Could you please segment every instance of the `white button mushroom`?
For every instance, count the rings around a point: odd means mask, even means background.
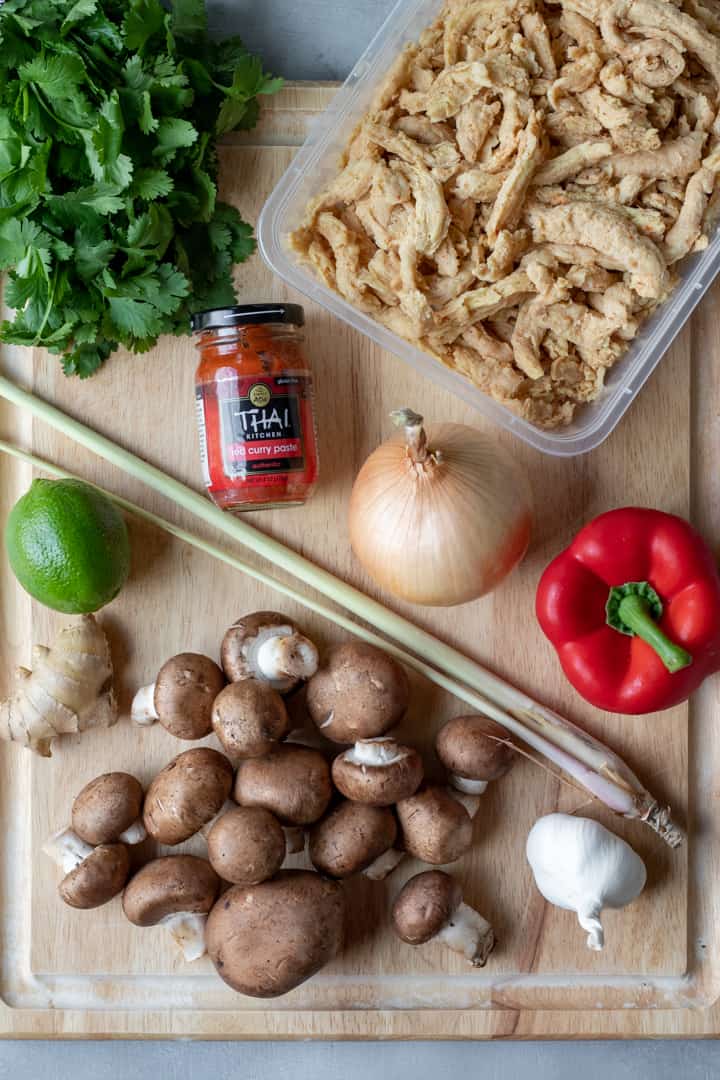
[[[339,805],[332,809],[328,815],[311,829],[309,840],[309,853],[311,861],[318,871],[332,878],[341,879],[363,872],[374,880],[378,879],[378,861],[390,851],[395,855],[394,866],[402,859],[402,853],[393,851],[398,829],[395,817],[390,809],[343,800]],[[381,872],[387,867],[389,872],[391,860],[385,858],[380,865]]]
[[[423,781],[423,763],[416,749],[401,745],[389,737],[360,740],[352,747],[336,757],[332,766],[332,778],[338,790],[348,799],[376,806],[389,806],[414,793]]]
[[[473,827],[472,819],[466,808],[443,787],[428,785],[413,795],[398,802],[396,809],[400,823],[405,851],[417,858],[432,865],[442,865],[457,860],[471,848]]]
[[[131,719],[141,725],[151,725],[157,720],[175,737],[189,741],[202,739],[212,732],[212,707],[215,699],[225,685],[225,678],[219,667],[208,656],[192,653],[182,653],[168,660],[160,670],[154,683],[141,688],[136,694],[131,707]]]
[[[61,830],[46,841],[42,850],[62,869],[65,876],[57,889],[61,898],[69,906],[80,909],[91,909],[104,905],[122,891],[129,873],[129,859],[127,847],[123,843],[105,844],[94,847],[82,840],[71,830]]]
[[[198,747],[177,755],[153,780],[146,793],[143,814],[143,822],[148,834],[158,842],[169,845],[176,845],[190,838],[218,814],[229,796],[233,780],[233,769],[227,758],[216,750],[206,747]]]
[[[392,909],[392,926],[402,941],[415,946],[431,943],[441,943],[464,956],[475,966],[484,966],[495,944],[494,932],[489,923],[474,909],[463,902],[462,891],[458,883],[448,874],[436,870],[421,873],[411,878],[397,896]]]
[[[123,896],[123,910],[129,921],[138,927],[164,926],[181,949],[186,961],[190,962],[205,955],[205,928],[208,915],[216,899],[220,886],[220,879],[206,860],[189,855],[172,855],[156,859],[145,865],[129,882]]]
[[[409,683],[404,669],[393,659],[375,647],[359,642],[350,642],[331,649],[307,688],[307,708],[314,723],[325,737],[335,742],[348,744],[383,735],[402,720],[407,710],[409,698]]]
[[[228,680],[233,683],[249,679],[256,679],[265,682],[280,693],[288,693],[316,673],[319,660],[317,648],[312,642],[301,634],[293,622],[277,612],[257,612],[240,618],[226,633],[221,647],[221,662]]]
[[[273,998],[286,994],[316,973],[340,952],[343,942],[345,918],[345,899],[341,885],[312,872],[299,870],[284,870],[270,880],[254,886],[232,886],[216,903],[209,916],[206,933],[208,953],[220,977],[237,992],[257,998]]]

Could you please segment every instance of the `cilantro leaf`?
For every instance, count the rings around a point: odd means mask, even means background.
[[[0,226],[0,269],[6,269],[13,266],[20,268],[26,261],[30,253],[42,251],[47,252],[42,260],[49,263],[49,253],[50,237],[36,224],[30,220],[11,219]]]
[[[190,121],[179,118],[164,118],[159,122],[156,132],[157,145],[153,151],[153,156],[164,157],[171,155],[177,149],[193,145],[198,138],[198,133]]]
[[[75,203],[83,207],[88,207],[103,215],[117,214],[125,208],[125,201],[116,185],[105,183],[97,183],[66,194],[63,199],[70,206]]]
[[[148,135],[158,130],[159,122],[153,115],[152,108],[152,100],[149,91],[145,90],[141,92],[141,105],[138,123],[140,129],[144,134]]]
[[[112,296],[108,299],[111,322],[122,338],[124,334],[130,337],[146,338],[159,334],[159,321],[157,311],[150,303],[124,296]]]
[[[229,242],[222,245],[228,247],[233,262],[243,262],[255,252],[255,243],[251,226],[244,222],[236,208],[224,203],[219,203],[217,212],[209,230],[211,241],[219,234],[213,231],[213,227],[227,229],[229,233]]]
[[[102,228],[77,228],[74,235],[75,261],[75,267],[81,280],[88,283],[92,282],[102,270],[108,266],[115,252],[115,244],[105,236]]]
[[[94,14],[97,8],[97,0],[76,0],[63,20],[60,29],[61,35],[66,35],[68,32],[85,18]]]
[[[83,132],[87,159],[96,182],[114,185],[121,191],[130,183],[133,171],[133,164],[131,159],[121,151],[124,128],[124,120],[119,101],[119,92],[115,89],[99,109],[96,127],[91,133]]]
[[[32,84],[42,91],[51,100],[67,100],[72,99],[79,85],[84,81],[85,73],[82,61],[79,56],[61,55],[48,56],[41,53],[38,57],[22,65],[17,72],[22,84]]]
[[[169,195],[174,186],[174,182],[166,170],[157,168],[137,170],[132,187],[133,194],[142,199],[152,201]]]
[[[127,48],[134,50],[141,50],[154,35],[163,30],[165,22],[165,12],[158,0],[131,0],[123,22],[123,31]]]
[[[82,344],[63,355],[63,370],[66,375],[77,375],[82,379],[87,378],[96,372],[117,347],[119,342],[109,340],[105,340],[92,344]]]
[[[194,38],[207,33],[207,17],[204,0],[173,0],[172,11],[172,30],[177,37]]]
[[[235,208],[218,201],[217,135],[236,127],[249,128],[257,121],[260,98],[277,91],[282,82],[267,74],[238,37],[214,42],[208,35],[205,0],[0,0],[0,272],[6,272],[5,297],[15,316],[0,327],[0,339],[28,346],[39,344],[60,357],[66,375],[91,376],[120,345],[139,353],[151,349],[160,334],[186,334],[193,309],[234,302],[233,265],[254,252],[252,230]]]

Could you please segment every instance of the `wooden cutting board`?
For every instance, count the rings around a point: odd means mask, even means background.
[[[131,584],[101,618],[114,650],[123,717],[114,729],[63,741],[49,762],[10,746],[0,750],[0,807],[5,825],[0,886],[0,1032],[8,1036],[92,1036],[473,1038],[707,1034],[720,1031],[720,1011],[705,1007],[720,995],[717,842],[715,773],[720,753],[712,715],[717,715],[718,679],[695,697],[690,725],[687,707],[644,718],[618,718],[591,710],[569,688],[531,613],[539,572],[587,519],[609,507],[634,503],[691,515],[710,539],[719,537],[717,382],[713,355],[720,345],[713,292],[614,435],[593,454],[572,460],[546,458],[501,432],[493,435],[527,467],[537,499],[537,526],[531,551],[520,569],[490,598],[446,612],[396,607],[438,635],[573,717],[620,751],[650,787],[690,823],[689,848],[672,854],[645,828],[610,819],[598,807],[583,808],[628,839],[648,863],[649,889],[630,910],[606,915],[607,949],[599,955],[588,952],[574,916],[546,905],[535,889],[523,855],[527,831],[542,813],[579,808],[583,798],[526,760],[488,792],[477,820],[474,850],[456,868],[468,899],[495,924],[500,944],[485,972],[471,972],[452,952],[402,946],[388,932],[386,909],[413,864],[383,883],[349,882],[350,926],[345,955],[314,980],[274,1003],[237,997],[217,979],[207,959],[189,967],[180,963],[162,930],[130,928],[117,901],[92,913],[73,912],[56,898],[57,871],[38,851],[47,834],[65,823],[73,796],[91,777],[110,769],[127,769],[146,781],[185,746],[160,729],[134,729],[126,717],[132,693],[171,654],[186,648],[216,654],[225,628],[241,612],[280,605],[323,644],[341,639],[336,631],[229,569],[137,522],[131,522],[134,562]],[[388,434],[388,411],[406,404],[432,418],[487,426],[472,410],[319,309],[308,303],[307,350],[315,366],[323,477],[322,489],[308,508],[255,515],[257,526],[372,594],[380,595],[353,560],[347,539],[346,506],[352,479],[368,453]],[[185,340],[167,340],[145,357],[118,356],[89,382],[67,381],[53,357],[7,349],[2,364],[41,395],[196,488],[201,486],[193,413],[194,344]],[[332,99],[332,87],[290,86],[267,108],[257,132],[222,147],[223,194],[251,221],[292,158],[312,119]],[[44,427],[2,407],[0,429],[39,454],[204,534],[211,534],[159,498]],[[13,663],[28,663],[32,642],[48,642],[64,619],[31,603],[17,588],[3,559],[1,573],[0,675],[5,692]],[[412,708],[400,734],[428,753],[437,727],[460,709],[452,699],[414,678]],[[237,274],[241,297],[248,302],[290,295],[255,257]],[[2,460],[1,518],[30,481],[30,472]]]

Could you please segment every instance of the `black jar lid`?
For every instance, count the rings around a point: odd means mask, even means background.
[[[286,303],[270,303],[265,304],[239,305],[223,308],[211,309],[195,313],[191,317],[192,331],[199,332],[214,329],[273,323],[288,324],[300,327],[304,325],[304,310],[301,305]]]

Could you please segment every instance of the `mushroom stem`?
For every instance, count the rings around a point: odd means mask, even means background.
[[[463,806],[471,818],[475,818],[479,809],[481,799],[479,794],[470,794],[451,786],[447,790],[450,795],[459,803]]]
[[[131,717],[132,721],[141,726],[150,726],[156,722],[159,718],[154,706],[155,683],[144,686],[138,690],[133,700],[131,708]]]
[[[237,807],[237,803],[230,799],[226,799],[223,805],[217,814],[213,818],[200,828],[199,833],[206,841],[211,830],[216,823],[223,815]]]
[[[451,949],[466,957],[474,966],[483,967],[495,945],[494,931],[488,922],[475,910],[466,903],[461,903],[452,916],[434,940],[443,942]]]
[[[46,840],[42,847],[42,851],[56,863],[56,865],[60,866],[65,874],[69,874],[94,852],[94,848],[81,839],[72,829],[67,828],[58,831]]]
[[[394,739],[387,737],[379,737],[372,739],[359,740],[354,745],[345,755],[346,759],[355,765],[370,766],[370,767],[392,765],[404,759],[407,755]]]
[[[456,774],[452,774],[450,780],[452,787],[458,791],[470,795],[480,795],[484,793],[488,786],[488,781],[467,779]]]
[[[298,745],[324,752],[327,750],[330,745],[328,741],[319,732],[317,728],[310,730],[303,728],[293,728],[285,740],[286,744]]]
[[[362,873],[370,880],[377,881],[385,880],[397,867],[405,857],[405,853],[394,848],[390,848],[371,863]]]
[[[135,820],[127,829],[118,836],[118,842],[124,843],[130,846],[133,846],[143,842],[147,837],[147,833],[141,817]]]
[[[299,854],[305,850],[305,830],[301,827],[292,827],[284,827],[284,831],[286,840],[286,855]]]
[[[316,646],[308,639],[298,633],[273,635],[265,638],[259,646],[256,656],[256,662],[259,673],[264,678],[271,681],[289,678],[306,680],[312,677],[318,669],[319,655]]]
[[[205,930],[207,914],[188,913],[178,913],[167,916],[160,922],[168,931],[182,952],[186,962],[192,962],[202,957],[206,953]]]

